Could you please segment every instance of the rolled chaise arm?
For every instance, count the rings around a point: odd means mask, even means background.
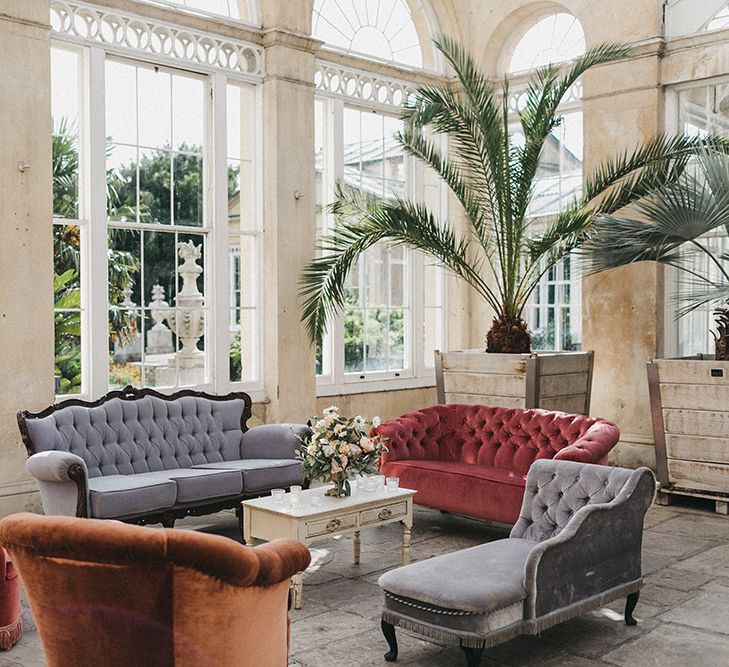
[[[604,420],[600,420],[590,426],[584,434],[574,442],[558,451],[554,456],[554,460],[566,460],[581,463],[607,463],[608,452],[618,443],[620,432],[617,426],[611,422]]]
[[[37,480],[45,514],[84,517],[88,517],[88,471],[85,461],[80,457],[69,452],[57,450],[48,450],[31,455],[26,462],[26,472]]]
[[[248,430],[241,436],[241,457],[245,459],[296,459],[296,451],[303,445],[300,439],[311,433],[311,429],[305,424],[290,424],[277,424],[259,425]]]
[[[512,531],[511,537],[518,537],[520,532],[533,539],[543,530],[549,530],[552,518],[561,516],[567,523],[561,532],[539,543],[530,553],[525,565],[524,583],[527,594],[524,617],[533,621],[532,631],[539,632],[567,618],[638,591],[642,585],[641,572],[641,550],[644,516],[655,495],[655,478],[649,469],[641,468],[629,473],[624,486],[610,502],[590,504],[589,492],[597,496],[608,491],[607,487],[614,482],[607,479],[583,480],[574,486],[581,490],[582,497],[566,491],[553,506],[531,503],[536,515],[526,520],[523,515]],[[530,531],[530,526],[541,521],[545,525]]]

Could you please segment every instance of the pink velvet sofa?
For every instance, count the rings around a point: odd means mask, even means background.
[[[606,464],[608,452],[618,443],[619,431],[616,425],[604,419],[543,410],[493,407],[474,405],[448,404],[429,407],[383,422],[375,431],[386,438],[387,453],[382,456],[381,474],[399,477],[401,486],[417,490],[415,503],[445,511],[506,524],[514,524],[518,518],[524,492],[526,475],[532,463],[539,459],[557,459],[588,463]]]

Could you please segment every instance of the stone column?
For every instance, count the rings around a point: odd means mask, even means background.
[[[646,370],[646,361],[662,353],[664,295],[662,267],[648,262],[584,278],[582,294],[583,307],[583,348],[595,350],[595,367],[591,413],[616,421],[621,430],[621,443],[611,454],[611,463],[632,467],[638,465],[655,465]],[[660,72],[660,40],[656,39],[641,46],[632,59],[594,69],[584,76],[585,175],[601,161],[622,150],[632,150],[640,142],[662,130],[664,123],[664,95],[658,84]]]
[[[315,411],[315,352],[309,344],[301,320],[301,301],[298,296],[300,272],[315,254],[315,175],[313,166],[314,146],[314,57],[321,43],[288,30],[273,28],[265,31],[266,75],[263,94],[264,198],[264,261],[263,265],[264,305],[264,378],[268,400],[266,422],[304,420]]]
[[[38,410],[52,403],[54,398],[52,218],[49,2],[45,0],[22,1],[0,0],[0,39],[4,63],[0,71],[0,147],[0,228],[3,232],[0,247],[0,283],[2,290],[0,301],[0,384],[0,515],[40,507],[35,485],[23,472],[25,456],[14,415],[21,409]]]

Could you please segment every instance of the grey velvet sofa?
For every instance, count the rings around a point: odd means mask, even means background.
[[[272,488],[302,484],[301,464],[294,455],[308,426],[299,424],[262,425],[248,429],[247,422],[251,415],[251,398],[243,392],[220,397],[187,389],[167,396],[153,390],[128,388],[110,393],[94,402],[70,399],[36,413],[26,411],[18,413],[19,428],[29,456],[26,471],[38,481],[45,514],[118,519],[140,523],[159,522],[171,527],[178,517],[214,512],[234,506],[238,512],[241,499],[266,493]]]
[[[528,473],[520,516],[507,539],[503,539],[392,570],[379,578],[385,596],[381,627],[391,650],[384,656],[389,662],[397,659],[396,625],[450,645],[462,646],[469,666],[479,664],[483,650],[522,634],[536,634],[556,624],[625,596],[625,623],[635,625],[632,614],[642,585],[641,550],[644,515],[655,497],[656,479],[648,467],[634,470],[566,461],[541,459],[533,463]]]

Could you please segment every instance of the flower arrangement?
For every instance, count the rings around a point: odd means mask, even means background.
[[[323,479],[332,481],[335,486],[327,491],[327,495],[341,497],[351,495],[351,487],[348,479],[358,474],[377,473],[380,454],[387,451],[380,435],[369,436],[370,428],[379,426],[381,420],[377,417],[368,420],[359,415],[352,418],[341,416],[336,406],[331,406],[323,411],[323,418],[313,418],[309,423],[313,432],[302,440],[302,446],[297,453],[302,462],[303,477],[310,480]]]

